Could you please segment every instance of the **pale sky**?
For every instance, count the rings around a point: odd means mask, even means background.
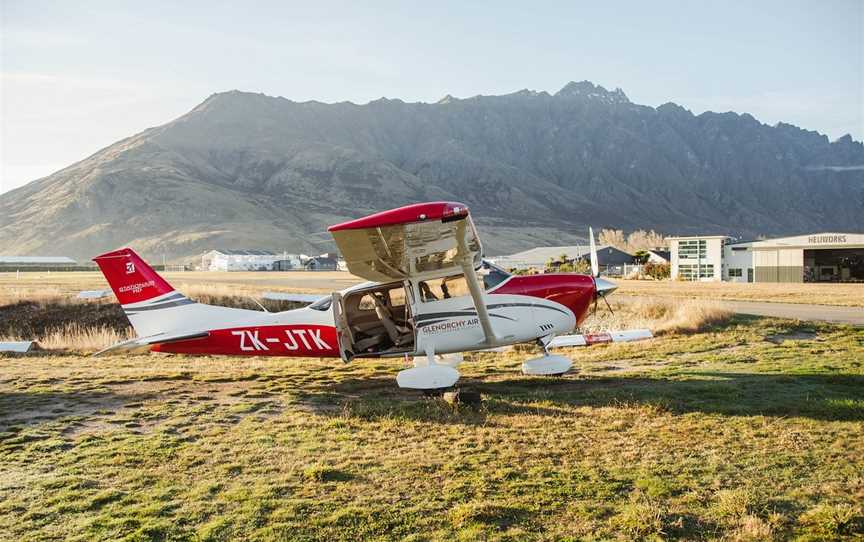
[[[431,102],[449,93],[457,97],[507,93],[526,88],[554,92],[571,80],[589,80],[608,88],[621,87],[634,103],[656,106],[671,100],[698,114],[706,110],[748,112],[769,125],[783,120],[837,138],[849,132],[858,141],[864,136],[864,0],[702,1],[533,2],[383,1],[360,2],[74,1],[0,0],[0,194],[65,167],[120,139],[184,114],[212,93],[237,89],[302,100],[367,102],[382,97]]]

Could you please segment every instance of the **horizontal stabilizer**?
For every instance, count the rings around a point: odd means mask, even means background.
[[[209,337],[209,331],[200,331],[198,332],[189,332],[170,334],[162,333],[145,337],[141,337],[118,343],[93,354],[95,357],[106,353],[117,351],[128,351],[148,348],[153,345],[158,344],[163,344],[182,341]]]

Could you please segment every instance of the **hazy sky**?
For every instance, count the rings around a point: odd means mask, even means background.
[[[60,169],[120,139],[183,114],[215,92],[238,89],[302,100],[366,102],[383,96],[411,101],[434,101],[448,93],[458,97],[506,93],[525,88],[555,92],[569,80],[590,80],[608,88],[621,87],[634,102],[654,106],[673,100],[697,114],[706,110],[748,112],[769,125],[781,120],[821,132],[833,139],[847,133],[864,140],[864,0],[676,2],[654,1],[468,2],[261,2],[65,1],[0,0],[0,193]]]

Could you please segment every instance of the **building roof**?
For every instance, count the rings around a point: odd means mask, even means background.
[[[272,252],[264,250],[257,250],[235,249],[215,249],[212,251],[225,255],[238,255],[261,256],[273,256],[277,255]]]
[[[665,238],[668,240],[687,240],[710,239],[726,239],[730,236],[726,235],[697,235],[695,236],[675,236]]]
[[[650,250],[646,251],[664,259],[669,260],[671,256],[671,251],[667,250],[661,250],[657,249],[659,250]]]
[[[551,258],[556,259],[564,253],[569,259],[574,259],[586,257],[590,257],[590,246],[585,246],[567,246],[539,247],[507,256],[503,256],[499,258],[514,261],[546,262]],[[598,253],[602,251],[610,248],[624,252],[609,245],[597,246]]]
[[[77,265],[76,261],[68,257],[60,256],[0,256],[0,264],[25,264],[48,265]]]
[[[832,245],[859,244],[864,242],[864,233],[838,232],[819,232],[792,236],[763,239],[756,239],[745,241],[739,241],[729,244],[729,246],[762,248],[776,246],[809,246]]]

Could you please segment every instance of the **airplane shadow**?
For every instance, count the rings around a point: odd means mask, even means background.
[[[484,423],[489,414],[529,414],[545,416],[562,416],[572,407],[598,407],[629,405],[648,405],[676,414],[696,412],[734,416],[800,417],[831,421],[864,421],[864,375],[840,374],[791,374],[697,372],[686,374],[687,379],[673,377],[659,378],[602,376],[516,377],[494,380],[463,378],[459,389],[481,392],[484,402],[476,409],[461,405],[455,407],[439,399],[425,398],[420,392],[398,389],[391,376],[352,378],[322,385],[319,389],[301,392],[301,400],[321,401],[332,406],[321,410],[323,414],[369,418],[393,417],[436,422],[465,424]]]

